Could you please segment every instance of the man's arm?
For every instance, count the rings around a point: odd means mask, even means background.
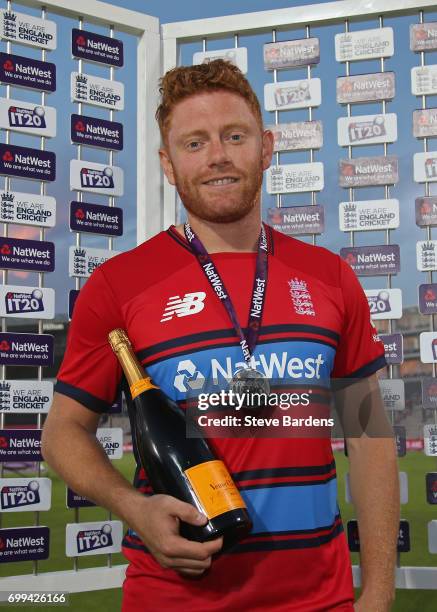
[[[396,554],[400,515],[399,508],[400,501],[396,447],[392,429],[385,412],[376,374],[352,385],[342,393],[344,424],[350,469],[350,482],[352,499],[356,510],[360,540],[360,554],[362,577],[362,593],[354,608],[361,612],[387,612],[394,598]]]
[[[42,453],[45,460],[50,466],[74,491],[107,508],[123,519],[128,505],[138,503],[142,495],[132,487],[128,481],[112,465],[95,436],[100,416],[69,397],[55,393],[53,402],[42,431]]]
[[[356,610],[367,612],[387,612],[394,598],[394,583],[397,541],[399,529],[399,486],[395,444],[393,439],[385,438],[371,438],[364,435],[362,438],[349,438],[347,442],[350,467],[350,475],[351,493],[358,521],[360,542],[360,555],[362,578],[362,594],[356,605]]]
[[[198,512],[194,506],[167,495],[155,495],[148,498],[135,489],[112,465],[95,436],[100,416],[69,397],[55,393],[54,400],[43,428],[42,439],[42,453],[45,460],[56,473],[77,493],[108,509],[121,518],[133,529],[137,532],[149,550],[163,567],[175,569],[185,575],[194,576],[201,574],[211,564],[211,556],[221,548],[222,539],[202,544],[186,540],[179,535],[179,520],[195,525],[202,525],[206,523],[206,517]]]

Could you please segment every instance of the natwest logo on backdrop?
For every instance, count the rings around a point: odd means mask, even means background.
[[[397,544],[397,552],[410,552],[410,535],[409,522],[405,520],[401,520],[400,523]],[[360,539],[357,520],[350,520],[347,524],[347,533],[349,549],[352,552],[360,552]]]
[[[74,289],[69,291],[68,310],[68,314],[70,321],[72,317],[75,304],[80,292],[81,291],[77,290]]]
[[[437,381],[435,377],[426,377],[421,380],[422,396],[422,403],[424,409],[437,409]]]
[[[416,224],[420,227],[433,226],[437,226],[437,196],[426,196],[420,197],[415,199]]]
[[[398,160],[397,156],[392,155],[390,156],[378,156],[343,159],[339,159],[339,186],[348,188],[383,185],[395,184],[399,181],[398,166]]]
[[[38,462],[43,460],[41,453],[41,436],[42,430],[36,429],[22,429],[18,430],[8,429],[0,430],[0,461],[4,462],[13,461],[36,461]]]
[[[48,527],[39,526],[33,527],[23,527],[8,529],[0,529],[0,563],[47,559],[49,555],[50,532]]]
[[[431,108],[429,109],[421,109],[413,112],[413,135],[417,138],[433,137],[437,135],[437,108]]]
[[[55,250],[54,243],[50,242],[4,237],[0,239],[0,267],[10,269],[23,270],[41,272],[52,272],[55,267]]]
[[[0,52],[0,82],[20,87],[24,87],[42,91],[53,92],[56,90],[56,67],[53,63],[41,61],[22,56]]]
[[[277,207],[268,209],[268,223],[277,230],[289,235],[299,235],[318,234],[323,233],[325,227],[324,212],[323,206],[317,205],[308,205],[306,206],[284,207],[279,208]]]
[[[419,297],[419,312],[424,315],[435,314],[437,313],[437,283],[427,283],[419,285],[418,289]]]
[[[0,365],[19,365],[42,366],[52,366],[54,362],[54,339],[53,335],[43,334],[15,333],[5,332],[0,332]]]
[[[410,24],[410,50],[416,52],[435,50],[437,49],[437,22],[426,22],[428,23],[416,24]]]
[[[400,249],[398,245],[391,244],[389,245],[378,245],[354,247],[345,247],[340,250],[340,255],[352,268],[357,275],[365,276],[380,275],[397,274],[400,270]]]
[[[91,204],[84,202],[73,201],[70,205],[70,230],[78,232],[86,232],[112,236],[121,236],[123,232],[123,212],[121,208],[108,206]]]
[[[351,76],[338,77],[336,81],[336,98],[338,103],[343,104],[369,102],[383,100],[392,100],[395,96],[395,72],[383,72],[377,73],[362,74]]]
[[[56,177],[56,157],[54,153],[38,149],[7,144],[0,144],[0,174],[32,179],[40,181],[54,181]]]
[[[95,503],[80,495],[76,493],[68,487],[66,489],[66,504],[67,508],[91,507],[96,506]]]
[[[83,115],[71,114],[71,141],[77,144],[85,144],[89,146],[94,146],[107,149],[123,150],[123,125],[120,123]]]
[[[427,499],[428,503],[433,504],[437,504],[437,472],[431,473],[426,473],[426,483]],[[434,526],[434,531],[436,531],[435,536],[437,540],[437,531]]]
[[[403,361],[403,336],[397,333],[395,334],[379,334],[380,340],[384,343],[385,355],[386,360],[387,364],[401,364]]]
[[[318,64],[320,60],[320,50],[319,39],[315,37],[286,41],[267,43],[263,45],[264,67],[267,70],[283,69]]]
[[[0,32],[1,38],[12,42],[44,49],[54,50],[56,47],[56,33],[57,29],[54,21],[39,18],[28,14],[24,14],[9,10],[0,10]]]
[[[119,67],[123,66],[123,42],[117,39],[80,29],[72,28],[72,55],[76,57],[84,59],[88,61]]]

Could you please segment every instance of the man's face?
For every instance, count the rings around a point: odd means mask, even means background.
[[[263,171],[269,167],[273,148],[273,137],[270,131],[263,132],[247,102],[237,94],[222,90],[213,92],[195,94],[177,104],[171,114],[167,134],[166,147],[160,150],[161,164],[170,183],[175,186],[187,211],[205,221],[217,223],[229,223],[245,217],[259,202]]]

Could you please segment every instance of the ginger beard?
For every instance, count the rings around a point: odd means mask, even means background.
[[[241,220],[253,210],[258,204],[260,196],[263,178],[261,151],[260,155],[251,169],[239,170],[233,167],[219,173],[238,176],[238,182],[231,184],[225,189],[219,188],[222,193],[214,193],[215,188],[204,185],[204,179],[190,179],[179,174],[177,170],[173,165],[175,185],[182,202],[187,211],[192,215],[206,222],[227,224]],[[210,180],[212,178],[210,173],[206,180]]]

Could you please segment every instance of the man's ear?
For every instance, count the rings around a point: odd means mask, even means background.
[[[168,152],[164,147],[159,150],[159,154],[161,166],[165,174],[168,181],[171,185],[175,185],[175,180],[172,162],[171,161]]]
[[[274,138],[273,133],[269,130],[264,130],[262,138],[262,151],[263,171],[270,167],[273,154],[274,146]]]

